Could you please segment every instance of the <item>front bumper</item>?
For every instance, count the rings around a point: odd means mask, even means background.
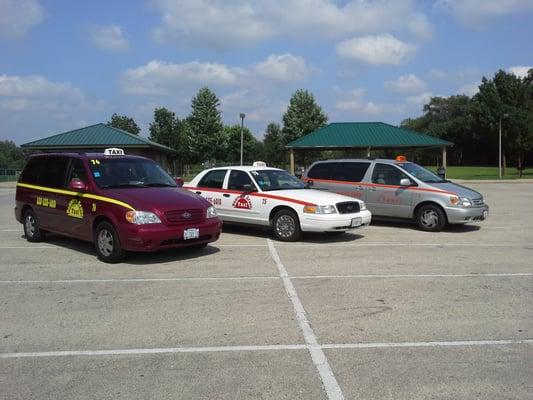
[[[477,222],[485,220],[488,216],[489,212],[489,206],[487,205],[476,207],[468,207],[464,208],[456,207],[446,207],[445,210],[449,224],[461,224],[473,222]]]
[[[356,229],[370,225],[371,219],[371,211],[365,210],[357,213],[349,214],[330,214],[324,215],[308,214],[304,214],[301,217],[300,223],[302,231],[318,232],[337,231],[344,231]],[[351,227],[352,219],[356,218],[361,217],[361,225],[356,227]]]
[[[219,237],[222,229],[222,221],[218,218],[212,218],[200,223],[189,226],[187,225],[169,226],[162,224],[137,225],[131,224],[124,225],[119,228],[119,233],[122,249],[130,251],[155,251],[169,248],[184,247],[216,241]],[[184,240],[183,236],[184,230],[191,228],[199,228],[199,238],[195,239]]]

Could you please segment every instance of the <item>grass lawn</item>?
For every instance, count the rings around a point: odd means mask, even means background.
[[[498,167],[489,167],[467,166],[448,166],[447,173],[447,178],[450,179],[480,180],[487,179],[498,179]],[[504,179],[519,179],[517,170],[513,167],[508,167],[505,171]],[[533,178],[533,168],[528,168],[523,171],[523,178]],[[433,166],[425,167],[432,171],[436,171],[437,167]]]

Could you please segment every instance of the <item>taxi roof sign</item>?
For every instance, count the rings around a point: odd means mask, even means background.
[[[255,167],[265,167],[268,165],[265,162],[261,161],[257,161],[253,162],[252,166]]]
[[[104,150],[104,155],[114,155],[121,156],[125,155],[124,150],[119,148],[108,148]]]

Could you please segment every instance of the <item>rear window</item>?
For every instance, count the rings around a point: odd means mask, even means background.
[[[224,180],[227,170],[214,170],[207,173],[200,181],[198,185],[199,187],[216,188],[222,189]]]
[[[358,182],[362,181],[369,167],[370,163],[368,162],[340,162],[334,167],[331,179],[341,181],[345,181]]]
[[[331,179],[333,168],[337,163],[331,162],[326,162],[322,163],[319,163],[312,166],[307,175],[307,178],[318,179],[324,179],[326,180]]]
[[[43,166],[44,161],[44,157],[32,157],[28,162],[22,173],[20,178],[20,182],[31,184],[39,184],[38,179]]]
[[[38,181],[40,185],[48,187],[61,188],[65,186],[65,173],[67,169],[69,159],[66,157],[46,157],[41,173],[39,177]]]

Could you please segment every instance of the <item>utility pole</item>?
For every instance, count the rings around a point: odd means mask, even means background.
[[[243,144],[244,126],[244,121],[245,115],[244,113],[240,113],[241,123],[241,133],[240,152],[240,164],[242,167],[243,163]]]
[[[499,123],[499,138],[498,157],[499,175],[499,179],[502,179],[502,119],[500,116]]]

